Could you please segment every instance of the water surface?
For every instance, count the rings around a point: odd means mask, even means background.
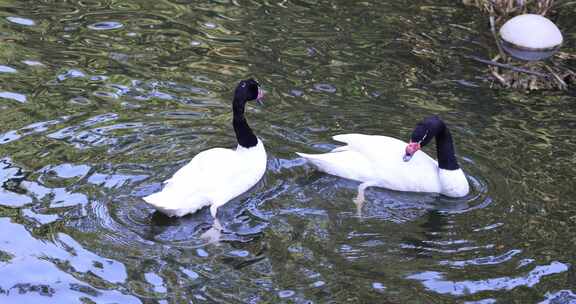
[[[486,57],[496,51],[486,30],[486,19],[455,1],[191,1],[184,0],[48,1],[4,1],[0,7],[1,44],[0,53],[0,183],[0,302],[5,303],[551,303],[576,303],[575,240],[576,209],[574,199],[576,112],[573,93],[494,90],[485,78],[485,67],[466,58],[471,55]],[[352,202],[358,183],[318,173],[292,152],[323,152],[335,147],[332,134],[357,132],[406,138],[417,121],[429,114],[440,114],[451,127],[461,165],[469,175],[473,191],[464,199],[449,199],[430,194],[403,193],[370,188],[360,218]],[[160,184],[198,152],[215,146],[234,147],[230,108],[231,91],[240,78],[256,77],[268,94],[263,107],[249,106],[247,116],[257,135],[265,142],[269,157],[267,174],[253,190],[221,208],[220,217],[226,229],[219,244],[208,244],[200,236],[213,223],[208,210],[175,221],[156,214],[140,198],[160,189]],[[564,51],[574,52],[575,15],[568,10],[557,19],[567,38]]]

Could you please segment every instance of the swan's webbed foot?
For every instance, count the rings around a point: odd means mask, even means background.
[[[220,241],[223,229],[218,219],[216,218],[215,217],[212,227],[211,227],[200,235],[200,238],[210,244],[214,243],[218,243]]]
[[[210,212],[214,220],[212,227],[203,233],[201,234],[200,238],[206,241],[210,244],[211,243],[218,243],[221,238],[222,233],[223,229],[221,224],[216,215],[217,215],[218,208],[219,204],[212,204],[210,207]]]

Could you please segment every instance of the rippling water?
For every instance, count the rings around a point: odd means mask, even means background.
[[[306,0],[262,1],[117,0],[49,1],[3,1],[1,5],[0,116],[0,303],[455,303],[576,303],[575,241],[576,211],[574,196],[576,116],[573,93],[525,93],[493,90],[484,78],[485,67],[466,58],[470,55],[485,57],[494,50],[483,18],[455,1],[338,1]],[[407,137],[415,122],[432,113],[440,114],[451,126],[462,166],[469,173],[473,191],[464,199],[447,199],[436,195],[405,193],[370,188],[360,218],[352,202],[358,183],[318,173],[295,156],[294,151],[325,151],[335,146],[330,136],[346,131]],[[268,173],[252,191],[224,206],[219,214],[225,229],[221,243],[209,244],[199,236],[213,223],[208,210],[178,220],[155,214],[140,198],[160,189],[160,184],[199,151],[216,146],[234,147],[230,108],[231,91],[239,79],[255,76],[268,92],[264,107],[249,107],[247,117],[269,154]],[[568,11],[557,20],[567,36],[565,50],[574,52],[575,15]]]

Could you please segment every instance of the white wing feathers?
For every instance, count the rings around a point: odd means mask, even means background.
[[[143,198],[144,200],[159,210],[171,216],[180,216],[194,212],[208,205],[221,205],[244,192],[256,184],[265,172],[266,164],[266,154],[263,146],[260,141],[257,146],[247,149],[241,147],[236,150],[217,148],[210,149],[197,154],[190,162],[180,169],[166,182],[163,190]]]
[[[422,151],[418,151],[409,162],[404,162],[402,158],[405,152],[406,143],[395,138],[385,136],[356,134],[335,135],[332,139],[348,144],[344,146],[338,147],[327,153],[319,154],[309,154],[297,153],[309,161],[321,171],[337,176],[362,182],[371,182],[377,186],[400,191],[435,192],[441,192],[437,162]]]

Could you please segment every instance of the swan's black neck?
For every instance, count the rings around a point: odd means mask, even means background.
[[[244,116],[245,105],[247,101],[236,98],[234,98],[233,105],[233,125],[237,140],[239,145],[245,148],[248,148],[256,146],[258,142],[258,140],[249,126]]]
[[[451,134],[448,128],[444,125],[438,132],[436,135],[436,140],[437,156],[438,160],[439,168],[449,170],[456,170],[460,168],[455,155],[455,151]]]

